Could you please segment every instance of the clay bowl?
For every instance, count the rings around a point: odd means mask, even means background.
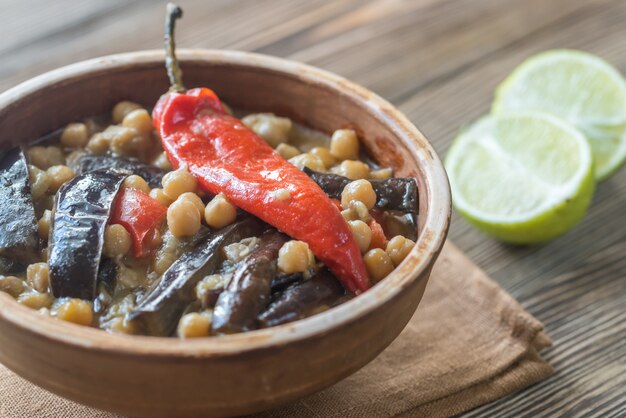
[[[369,152],[382,166],[392,166],[398,176],[414,176],[419,184],[419,241],[407,259],[387,278],[362,295],[334,309],[294,323],[237,335],[185,341],[174,339],[112,335],[43,316],[14,302],[7,294],[0,294],[0,362],[35,384],[64,397],[104,410],[135,416],[220,416],[244,414],[267,409],[314,393],[350,375],[371,361],[397,337],[414,313],[423,294],[432,267],[446,238],[450,211],[449,188],[443,166],[425,137],[394,107],[376,95],[340,77],[294,62],[242,52],[191,50],[179,52],[187,86],[211,86],[225,102],[236,108],[279,113],[327,133],[341,127],[356,127]],[[111,56],[74,64],[32,79],[0,95],[0,148],[23,144],[80,118],[108,112],[121,99],[133,100],[150,108],[168,87],[161,52],[148,51]]]

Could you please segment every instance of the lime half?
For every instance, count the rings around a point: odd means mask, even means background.
[[[548,114],[537,112],[525,111],[484,117],[456,138],[446,158],[446,166],[450,180],[454,204],[458,211],[483,232],[507,242],[523,244],[546,241],[564,233],[584,217],[591,200],[595,186],[591,148],[583,135],[568,123]]]
[[[596,56],[584,52],[572,50],[554,50],[541,53],[528,59],[515,69],[503,83],[497,88],[492,109],[494,114],[522,110],[535,110],[550,113],[563,119],[575,126],[587,137],[592,148],[595,161],[595,175],[597,179],[604,179],[622,165],[626,158],[626,82],[620,73],[608,63]]]

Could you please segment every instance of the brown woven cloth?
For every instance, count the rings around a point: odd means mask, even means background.
[[[374,361],[347,379],[324,391],[286,406],[257,415],[257,417],[356,417],[371,416],[442,417],[455,415],[492,401],[536,382],[551,374],[553,370],[538,354],[539,350],[550,345],[550,341],[542,331],[542,324],[528,313],[509,295],[481,271],[452,244],[447,243],[434,269],[422,302],[413,318],[398,338]],[[114,418],[113,414],[97,411],[58,397],[34,386],[0,366],[0,418],[36,418],[79,417]]]

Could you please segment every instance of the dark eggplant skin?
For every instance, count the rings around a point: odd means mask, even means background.
[[[279,274],[272,279],[270,284],[271,294],[270,298],[273,300],[282,292],[288,288],[305,280],[305,274],[301,272],[296,273],[286,274]],[[202,309],[210,309],[214,308],[220,295],[224,290],[224,288],[217,288],[211,290],[202,296],[200,300]],[[309,278],[315,274],[315,270],[311,269],[309,273]]]
[[[39,242],[37,221],[30,188],[28,167],[24,153],[20,148],[14,148],[6,153],[0,162],[0,256],[23,262],[33,262],[39,255]]]
[[[305,279],[305,275],[301,271],[296,273],[286,274],[282,274],[275,277],[274,278],[271,283],[271,290],[273,294],[279,292],[283,291],[291,286],[301,282]],[[311,277],[313,274],[311,272]]]
[[[155,166],[147,164],[134,160],[119,157],[84,154],[77,159],[75,166],[80,174],[98,170],[111,168],[125,170],[140,176],[153,188],[157,188],[161,187],[161,181],[166,171]]]
[[[100,263],[98,271],[98,284],[102,285],[108,293],[113,294],[117,280],[118,270],[119,272],[119,267],[115,260],[109,258],[103,257]]]
[[[395,210],[410,213],[416,216],[418,212],[418,200],[417,185],[415,179],[411,178],[391,178],[387,179],[372,179],[368,180],[372,185],[377,197],[376,207],[380,209],[389,210]],[[322,188],[322,190],[332,198],[341,199],[341,194],[345,186],[353,181],[345,177],[339,175],[327,173],[320,173],[305,167],[303,171]]]
[[[23,273],[26,271],[27,265],[21,262],[17,261],[13,259],[0,256],[0,275],[13,275]]]
[[[298,320],[312,315],[335,305],[337,301],[345,295],[345,290],[338,281],[327,269],[323,269],[314,277],[299,284],[289,288],[282,293],[258,318],[259,324],[263,327],[270,327]]]
[[[207,275],[214,273],[223,260],[223,247],[248,237],[260,235],[267,225],[255,217],[249,217],[207,236],[194,248],[186,252],[165,271],[158,282],[145,296],[134,310],[128,314],[128,319],[133,321],[143,329],[148,335],[163,336],[168,336],[172,335],[187,305],[195,300],[195,287],[200,280]]]
[[[94,300],[96,296],[98,273],[104,241],[104,231],[110,215],[115,197],[122,183],[130,172],[112,169],[91,172],[79,175],[62,186],[56,196],[53,214],[53,223],[49,243],[49,272],[51,288],[55,297],[68,297]]]
[[[219,296],[213,312],[212,329],[215,334],[229,334],[247,331],[257,328],[257,316],[266,308],[270,301],[271,286],[272,278],[276,275],[277,269],[276,263],[279,251],[283,244],[289,240],[288,236],[276,231],[268,231],[261,238],[259,245],[240,263],[226,288]]]

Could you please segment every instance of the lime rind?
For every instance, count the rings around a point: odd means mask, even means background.
[[[469,222],[488,234],[507,242],[523,244],[545,241],[564,233],[583,217],[591,200],[595,186],[591,150],[583,135],[568,123],[548,114],[530,111],[484,117],[458,135],[448,153],[445,163],[449,173],[454,204],[458,211],[467,218]],[[532,126],[531,136],[545,132],[553,136],[564,136],[558,144],[575,151],[575,172],[556,181],[557,184],[547,184],[540,178],[534,179],[535,175],[529,171],[515,173],[519,153],[513,152],[508,156],[492,144],[494,132],[498,132],[498,124],[502,125],[500,133],[507,136],[507,126]],[[497,191],[496,198],[505,201],[497,210],[506,213],[498,214],[480,207],[483,199],[489,201],[491,190],[481,191],[480,187],[490,187],[489,171],[494,169],[494,165],[502,165],[494,170],[500,177],[513,176],[505,179],[493,179],[493,190]],[[517,186],[497,189],[498,181]],[[481,159],[480,153],[493,157],[487,163]],[[542,147],[543,139],[534,143]],[[468,174],[472,177],[467,181],[464,174]],[[477,160],[475,166],[471,166],[473,160]],[[463,187],[477,189],[467,191]]]
[[[593,151],[596,169],[595,176],[598,181],[605,180],[617,171],[626,161],[626,129],[624,126],[614,127],[588,127],[584,128],[583,133],[589,142]]]

